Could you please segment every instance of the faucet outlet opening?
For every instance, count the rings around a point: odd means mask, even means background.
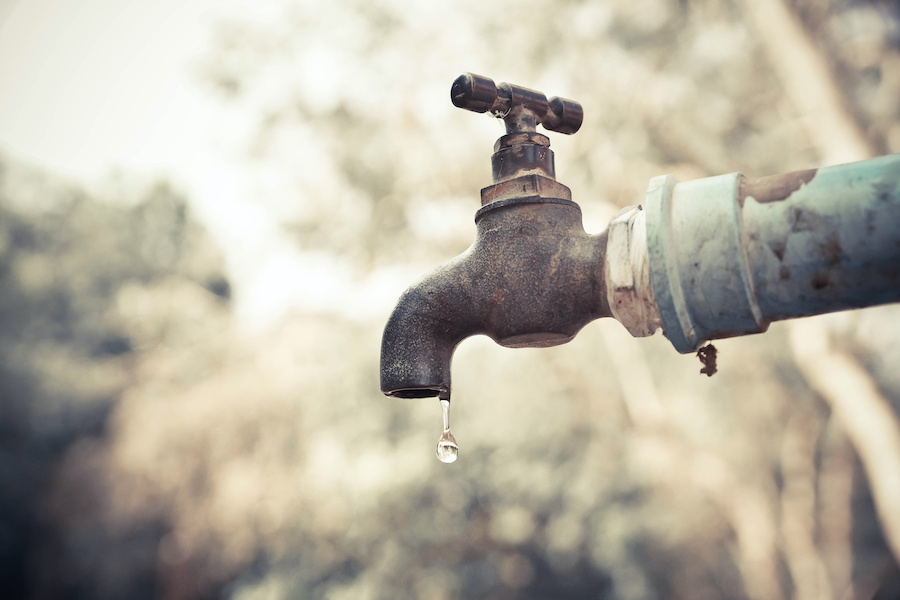
[[[417,399],[440,396],[445,391],[439,388],[411,388],[409,389],[401,389],[383,392],[388,396],[407,399]]]

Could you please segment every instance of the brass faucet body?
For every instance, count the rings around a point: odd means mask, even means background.
[[[570,135],[580,128],[582,107],[569,99],[547,98],[539,92],[469,74],[456,79],[450,91],[454,106],[503,118],[508,133],[497,141],[492,158],[493,184],[482,190],[475,241],[467,251],[429,274],[403,294],[385,329],[382,347],[381,388],[390,397],[450,397],[450,363],[454,349],[464,338],[481,333],[508,347],[545,347],[568,342],[590,320],[612,315],[635,337],[649,336],[661,328],[678,352],[694,352],[709,340],[762,332],[774,321],[900,301],[900,155],[755,179],[735,173],[681,183],[669,175],[651,179],[644,205],[621,209],[604,232],[589,236],[583,229],[580,210],[567,187],[557,182],[548,138],[536,132],[536,126]]]
[[[476,237],[469,249],[423,278],[403,293],[384,330],[381,359],[381,388],[385,395],[399,397],[450,397],[450,364],[455,347],[467,337],[484,333],[505,347],[547,347],[569,342],[586,323],[610,314],[604,278],[605,232],[591,236],[584,231],[580,207],[571,199],[571,190],[555,180],[554,156],[547,137],[534,131],[538,123],[564,133],[575,133],[582,122],[581,107],[572,101],[556,98],[548,102],[542,93],[507,84],[494,87],[489,79],[465,74],[455,82],[450,94],[455,105],[477,112],[491,112],[505,121],[508,133],[496,142],[492,159],[493,184],[481,190],[482,207],[475,213]]]

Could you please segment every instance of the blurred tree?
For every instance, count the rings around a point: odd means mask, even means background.
[[[117,289],[110,330],[132,348],[134,378],[107,424],[108,436],[72,446],[54,477],[43,513],[58,552],[40,561],[43,597],[115,598],[155,592],[166,598],[567,598],[869,598],[895,566],[876,521],[869,490],[844,423],[795,362],[796,331],[776,325],[764,336],[721,342],[719,375],[707,381],[693,358],[677,356],[663,337],[633,341],[614,323],[592,324],[569,345],[537,352],[504,350],[475,339],[462,345],[454,362],[456,435],[462,447],[462,460],[448,469],[431,456],[439,421],[436,405],[378,398],[377,349],[382,322],[299,312],[257,339],[232,339],[217,300],[193,286],[139,279]],[[572,187],[587,216],[640,201],[648,178],[669,171],[685,179],[737,170],[760,175],[817,165],[827,153],[814,136],[746,1],[614,0],[606,3],[524,1],[433,3],[340,1],[331,3],[287,2],[271,22],[223,24],[201,73],[250,133],[238,162],[258,185],[258,199],[281,217],[303,248],[360,270],[403,263],[423,267],[457,254],[471,239],[476,190],[489,182],[488,154],[499,129],[449,107],[446,87],[465,69],[577,98],[585,104],[587,121],[578,136],[554,139],[561,180]],[[796,2],[836,77],[852,123],[863,123],[865,145],[897,151],[897,12],[884,2]],[[882,392],[897,402],[895,311],[840,315],[828,336],[866,363]],[[121,218],[146,268],[186,251],[165,234],[146,241]],[[170,227],[183,220],[163,202],[147,219]],[[121,214],[98,204],[98,214]]]
[[[447,117],[422,118],[421,89],[447,85],[457,71],[443,71],[439,85],[426,72],[431,65],[476,71],[548,90],[556,88],[586,103],[587,123],[573,140],[556,140],[575,170],[560,177],[580,195],[589,189],[594,198],[579,198],[588,213],[597,203],[618,206],[638,202],[650,176],[669,171],[685,179],[737,170],[752,174],[770,174],[899,148],[891,138],[898,116],[896,31],[900,17],[890,4],[839,0],[795,4],[806,28],[783,28],[786,2],[644,0],[602,4],[517,2],[433,10],[432,19],[400,3],[340,3],[324,14],[303,1],[287,5],[290,18],[272,27],[226,28],[206,74],[228,100],[258,115],[251,148],[254,156],[277,170],[302,142],[323,148],[327,170],[293,163],[297,202],[314,207],[286,217],[301,244],[366,266],[381,261],[404,261],[403,250],[419,257],[452,256],[468,241],[466,229],[429,248],[433,234],[464,206],[473,207],[472,191],[488,182],[484,170],[488,153],[467,116],[448,117],[470,139],[465,146],[447,136]],[[723,576],[721,596],[764,598],[841,595],[852,579],[842,559],[824,558],[816,546],[817,527],[845,532],[846,524],[817,524],[817,508],[802,494],[818,482],[817,459],[848,451],[838,436],[819,449],[829,412],[809,391],[772,331],[761,355],[753,356],[754,374],[722,376],[717,389],[740,384],[772,396],[762,414],[734,405],[725,414],[709,403],[689,418],[713,424],[720,437],[633,399],[634,437],[626,436],[628,447],[660,446],[701,471],[699,487],[722,512],[726,527],[706,543],[713,547],[736,535],[735,562],[739,576],[711,556],[702,560],[699,545],[688,540],[699,528],[678,539],[654,529],[642,546],[646,525],[632,526],[627,537],[642,548],[604,564],[614,571],[629,567],[643,574],[615,581],[633,597],[643,597],[651,586],[660,595],[716,596],[710,572]],[[667,496],[657,505],[657,481],[635,486],[629,510],[652,524],[655,509],[688,514],[699,499],[688,492],[684,505]],[[809,34],[827,51],[812,50],[819,79],[805,78],[798,43]],[[625,399],[634,380],[649,375],[633,369],[647,360],[638,352],[630,365],[616,360]],[[552,502],[528,510],[538,522],[552,522],[559,505]],[[862,555],[872,552],[888,563],[882,539],[858,541]],[[861,530],[873,519],[870,504],[855,504],[853,520]],[[654,369],[671,381],[671,359],[655,355]],[[737,420],[748,424],[758,438],[733,437]],[[846,481],[853,468],[835,458],[834,477]],[[427,214],[417,211],[430,196],[443,207]],[[688,564],[678,562],[681,543],[693,548]],[[498,507],[514,500],[485,491]],[[589,394],[586,384],[570,383],[573,394]],[[584,381],[584,371],[573,367],[569,381]],[[488,478],[469,481],[481,490],[491,489]],[[465,589],[461,595],[490,597],[490,592]],[[396,58],[415,47],[426,56]],[[603,505],[604,492],[596,488],[596,503]],[[577,470],[571,457],[558,463]],[[462,583],[478,579],[471,574],[459,576]],[[299,80],[283,75],[293,67]],[[429,99],[449,104],[435,92]],[[355,212],[370,218],[345,218]],[[603,131],[606,139],[586,135]],[[329,190],[319,201],[316,190]]]
[[[146,287],[173,276],[205,286],[227,303],[229,288],[206,235],[188,214],[184,198],[165,183],[153,184],[133,198],[94,199],[77,187],[63,184],[44,174],[0,156],[0,394],[0,506],[0,595],[8,598],[23,597],[30,576],[29,561],[45,550],[38,513],[56,463],[75,440],[103,435],[109,413],[124,388],[134,381],[136,343],[117,316],[119,291],[130,286]]]

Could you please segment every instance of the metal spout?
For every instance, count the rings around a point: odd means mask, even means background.
[[[506,347],[547,347],[569,342],[590,320],[611,315],[606,298],[603,260],[607,234],[588,235],[583,228],[580,207],[572,201],[570,189],[555,180],[553,156],[547,136],[535,132],[536,125],[564,133],[575,133],[582,122],[581,105],[558,97],[548,101],[542,93],[507,84],[496,86],[490,79],[469,74],[457,78],[450,91],[454,105],[476,112],[490,112],[506,122],[507,134],[497,141],[492,158],[493,185],[481,190],[482,206],[475,215],[476,237],[471,247],[409,288],[401,297],[384,330],[381,359],[381,389],[388,396],[414,398],[437,396],[448,398],[451,390],[450,365],[455,347],[467,337],[483,333]]]
[[[583,229],[580,208],[571,200],[555,199],[546,201],[533,197],[484,207],[477,215],[477,234],[473,245],[461,255],[440,267],[412,286],[402,295],[384,330],[381,359],[381,388],[386,395],[409,398],[437,396],[448,397],[451,389],[450,364],[455,347],[468,336],[486,334],[505,347],[549,347],[570,341],[584,325],[596,318],[610,315],[603,283],[603,258],[606,241],[605,234],[589,235]]]

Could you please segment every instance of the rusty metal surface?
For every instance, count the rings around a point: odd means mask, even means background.
[[[657,303],[652,290],[647,252],[646,213],[640,205],[621,209],[611,220],[608,229],[606,253],[604,262],[607,297],[612,314],[634,337],[645,337],[653,334],[661,325]]]
[[[900,154],[856,163],[818,169],[806,182],[779,201],[767,200],[782,194],[766,193],[746,197],[742,213],[746,236],[747,255],[753,266],[753,275],[760,306],[766,318],[770,321],[900,301]]]
[[[764,331],[774,321],[900,301],[900,154],[857,163],[752,179],[738,173],[682,183],[669,176],[654,178],[647,195],[649,259],[652,283],[664,331],[679,352],[692,352],[708,340]]]
[[[481,202],[482,206],[493,202],[517,197],[538,196],[544,198],[559,198],[571,200],[571,192],[569,188],[553,179],[540,174],[524,174],[512,180],[507,180],[481,189]]]
[[[538,173],[550,178],[555,177],[554,157],[552,150],[548,147],[537,144],[521,144],[503,148],[493,154],[492,159],[492,172],[494,176],[494,181],[499,182],[506,181],[527,173]]]
[[[505,83],[497,85],[490,78],[470,73],[466,73],[457,78],[451,86],[451,101],[457,107],[480,113],[489,112],[493,115],[504,119],[508,133],[533,130],[540,123],[548,130],[566,134],[573,134],[578,131],[583,121],[583,109],[579,103],[564,98],[554,97],[549,100],[542,92],[516,85]]]
[[[767,325],[757,305],[750,268],[742,244],[740,208],[736,200],[740,175],[736,173],[681,183],[671,176],[653,178],[646,197],[648,254],[652,286],[665,334],[680,353],[695,351],[706,340],[765,331]]]
[[[811,181],[819,169],[809,169],[759,178],[748,178],[742,175],[739,179],[739,186],[737,200],[739,205],[743,207],[747,196],[760,203],[779,202],[788,198],[796,191]]]
[[[708,340],[766,331],[771,321],[900,301],[900,154],[846,165],[751,179],[737,173],[682,183],[670,175],[652,179],[645,200],[645,212],[634,206],[614,217],[607,232],[589,236],[583,229],[580,210],[567,187],[555,181],[553,157],[548,138],[535,132],[537,124],[569,134],[577,130],[583,116],[577,102],[546,98],[539,92],[469,74],[456,79],[450,93],[455,106],[504,118],[508,133],[496,142],[492,159],[494,183],[481,191],[482,206],[476,213],[476,240],[468,250],[431,273],[404,292],[385,329],[382,346],[381,386],[386,395],[403,397],[450,396],[450,364],[455,347],[467,337],[481,333],[508,347],[545,347],[567,342],[592,319],[615,315],[634,336],[650,335],[660,325],[676,349],[683,353],[695,351]],[[714,349],[704,353],[709,357],[708,374],[714,372]]]
[[[483,333],[506,347],[546,347],[564,343],[572,339],[582,327],[592,320],[609,314],[602,281],[605,234],[589,235],[583,229],[580,209],[573,203],[542,202],[538,201],[504,205],[498,202],[487,206],[478,219],[476,241],[466,252],[437,269],[407,290],[401,298],[385,329],[382,348],[381,390],[388,395],[410,397],[432,396],[450,392],[450,366],[453,350],[464,338]]]
[[[441,266],[404,292],[384,329],[381,359],[381,389],[388,396],[416,398],[433,396],[450,397],[450,364],[455,347],[467,337],[483,333],[506,347],[546,347],[569,342],[585,324],[598,317],[610,315],[605,292],[603,261],[607,234],[588,235],[583,228],[580,207],[572,201],[570,189],[554,180],[553,154],[547,137],[534,131],[538,123],[565,133],[575,133],[582,121],[581,105],[561,98],[548,101],[542,93],[505,83],[495,87],[492,80],[468,74],[457,79],[450,90],[454,105],[476,112],[489,112],[506,120],[507,134],[498,140],[492,160],[494,184],[481,190],[482,206],[476,213],[476,237],[468,251]]]

